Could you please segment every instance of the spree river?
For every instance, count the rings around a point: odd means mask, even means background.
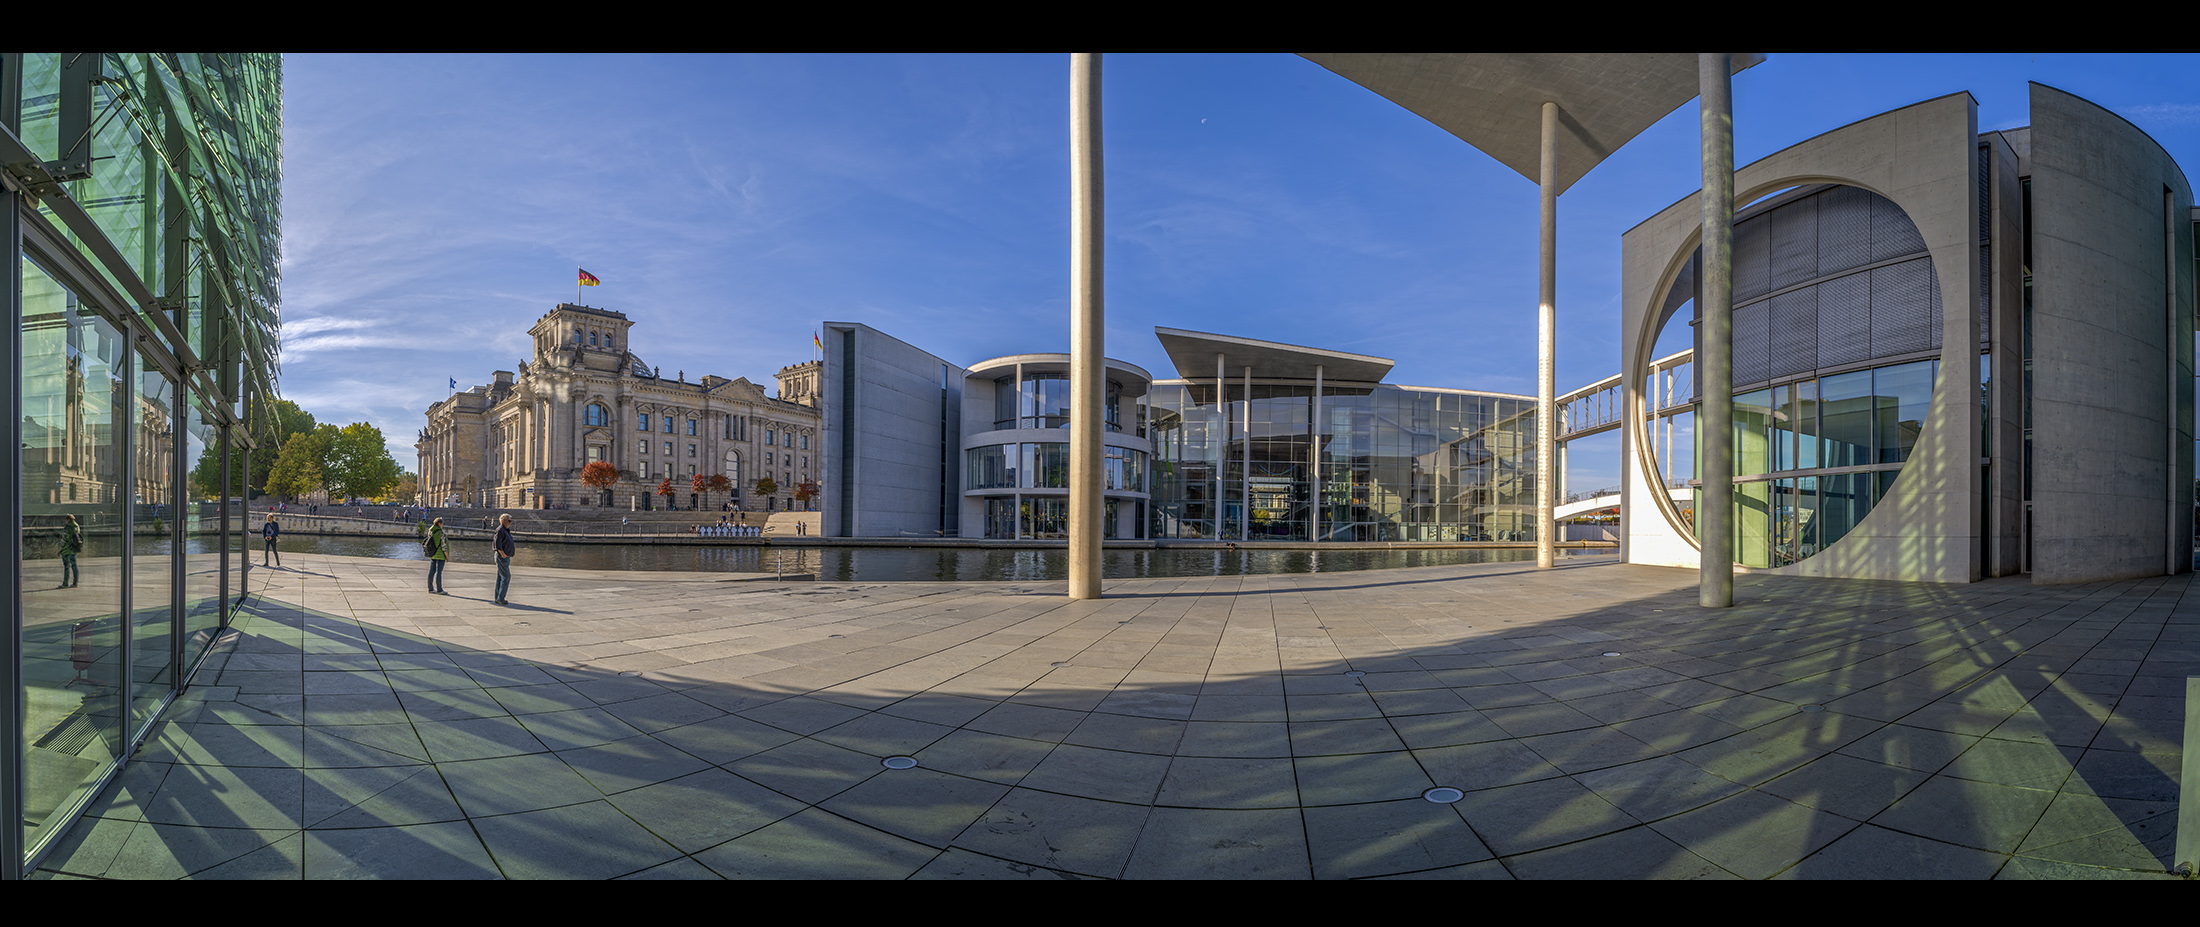
[[[528,544],[522,539],[514,568],[543,567],[619,571],[726,572],[783,572],[813,575],[820,581],[1039,581],[1064,579],[1067,567],[1067,549],[793,547],[579,544]],[[1441,549],[1233,550],[1172,548],[1104,550],[1102,571],[1106,578],[1166,577],[1324,572],[1495,562],[1534,561],[1534,549]],[[424,560],[419,543],[411,540],[288,534],[280,542],[280,550],[408,560]],[[494,559],[486,540],[453,539],[451,563],[490,566]],[[255,537],[252,555],[260,557]]]

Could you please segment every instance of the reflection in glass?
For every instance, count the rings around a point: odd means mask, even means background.
[[[1157,384],[1146,400],[1153,445],[1151,535],[1166,538],[1389,540],[1534,540],[1533,401],[1517,398],[1422,389],[1325,386],[1317,405],[1311,384],[1254,383],[1248,400],[1243,386],[1230,386],[1230,403],[1218,407],[1213,384]]]
[[[37,845],[49,823],[59,823],[122,754],[127,694],[121,617],[127,513],[120,417],[127,393],[128,348],[120,332],[31,262],[19,261],[22,277],[21,356],[16,368],[22,404],[21,549],[20,577],[25,821],[25,846]]]
[[[1919,440],[1937,376],[1938,360],[1926,360],[1805,380],[1735,396],[1734,421],[1736,465],[1734,537],[1736,562],[1751,566],[1777,566],[1802,560],[1835,543],[1857,525],[1889,490]],[[1772,474],[1820,471],[1784,478]]]
[[[132,661],[136,669],[133,728],[150,723],[173,684],[174,640],[172,635],[175,515],[173,470],[176,389],[173,380],[139,359],[134,399],[133,480],[129,512],[134,547],[132,563]]]
[[[183,650],[186,664],[193,663],[214,639],[222,619],[221,589],[222,549],[220,536],[221,518],[218,497],[208,495],[208,488],[186,479],[184,488],[186,501],[183,507],[183,537],[200,543],[186,544],[182,566],[184,579],[183,612]],[[205,455],[221,453],[220,433],[204,397],[192,389],[185,433],[183,473],[196,473]],[[218,460],[209,472],[218,472]]]

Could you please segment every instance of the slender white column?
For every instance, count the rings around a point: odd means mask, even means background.
[[[1229,444],[1230,419],[1227,414],[1227,387],[1225,355],[1218,351],[1216,371],[1215,427],[1212,431],[1214,446],[1213,458],[1216,488],[1210,509],[1214,524],[1214,539],[1224,539],[1226,502],[1226,467]]]
[[[1324,365],[1316,365],[1315,374],[1314,400],[1308,433],[1312,459],[1312,487],[1309,524],[1309,540],[1320,541],[1320,518],[1323,499],[1323,488],[1321,462],[1323,449],[1320,437],[1322,423],[1322,393],[1324,386]]]
[[[1546,100],[1541,111],[1539,200],[1540,204],[1539,269],[1539,310],[1537,438],[1537,568],[1550,570],[1555,564],[1556,419],[1555,402],[1555,285],[1556,194],[1555,138],[1558,104]]]
[[[1081,52],[1071,56],[1072,272],[1071,386],[1068,592],[1071,599],[1100,599],[1103,525],[1103,410],[1106,380],[1103,337],[1103,175],[1101,125],[1101,55]]]
[[[1246,366],[1243,371],[1244,404],[1242,418],[1243,450],[1241,456],[1241,495],[1244,500],[1238,540],[1249,539],[1249,528],[1253,515],[1251,504],[1253,500],[1250,489],[1251,464],[1252,382],[1252,367]]]
[[[1698,369],[1703,394],[1697,439],[1702,450],[1702,492],[1696,515],[1700,552],[1700,605],[1720,609],[1732,605],[1733,467],[1731,320],[1732,222],[1734,207],[1732,116],[1730,55],[1706,53],[1699,57],[1703,234]]]

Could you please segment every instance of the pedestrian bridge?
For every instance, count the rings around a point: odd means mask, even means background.
[[[1607,509],[1619,509],[1621,497],[1620,488],[1600,490],[1576,500],[1557,506],[1554,510],[1554,519],[1561,520]],[[1693,490],[1689,487],[1668,488],[1669,497],[1676,502],[1693,502]]]

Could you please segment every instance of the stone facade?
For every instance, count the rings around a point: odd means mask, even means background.
[[[782,368],[777,374],[779,399],[745,378],[704,377],[689,383],[681,370],[669,381],[629,350],[630,320],[620,312],[562,303],[532,326],[533,357],[513,371],[494,371],[492,382],[467,389],[431,406],[417,444],[423,502],[513,508],[663,508],[668,502],[656,490],[668,477],[675,488],[672,505],[774,511],[810,507],[794,501],[799,486],[816,483],[822,450],[818,405],[819,363],[814,360]],[[595,459],[607,461],[619,470],[619,481],[608,493],[581,483],[582,468]],[[691,476],[723,473],[735,486],[732,492],[691,493]],[[755,484],[768,475],[777,485],[774,493],[759,496]]]

